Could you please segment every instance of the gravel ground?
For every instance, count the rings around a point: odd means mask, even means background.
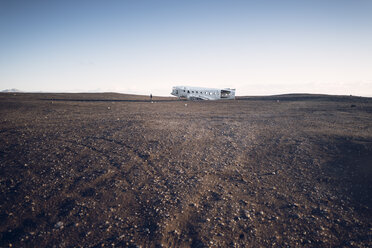
[[[177,101],[172,98],[155,98],[152,104],[147,97],[117,94],[41,94],[3,93],[0,99],[0,247],[250,247],[372,247],[372,99],[348,96],[304,95],[288,95],[268,97],[243,97],[229,101]]]

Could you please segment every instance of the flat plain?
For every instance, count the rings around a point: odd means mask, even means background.
[[[172,98],[155,98],[150,102],[149,97],[109,93],[105,94],[52,94],[2,93],[0,100],[0,247],[270,247],[372,247],[372,99],[352,96],[306,95],[297,94],[265,97],[242,97],[228,101],[178,101]]]

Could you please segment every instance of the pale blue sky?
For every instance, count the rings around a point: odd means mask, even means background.
[[[372,96],[372,0],[300,0],[220,1],[216,0],[180,1],[142,1],[138,0],[106,1],[0,0],[0,89],[15,88],[26,91],[61,91],[65,92],[88,91],[112,91],[145,94],[169,95],[172,85],[187,85],[211,87],[235,87],[238,95],[261,95],[304,92],[309,93],[348,94]]]

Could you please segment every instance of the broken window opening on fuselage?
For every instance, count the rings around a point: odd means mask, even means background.
[[[221,90],[221,98],[229,98],[231,95],[231,91],[223,90]]]

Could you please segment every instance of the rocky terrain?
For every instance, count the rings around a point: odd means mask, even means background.
[[[372,99],[349,96],[303,95],[288,95],[265,97],[243,97],[229,101],[177,101],[172,98],[154,98],[151,104],[149,97],[118,94],[46,94],[0,93],[0,247],[372,247]]]

